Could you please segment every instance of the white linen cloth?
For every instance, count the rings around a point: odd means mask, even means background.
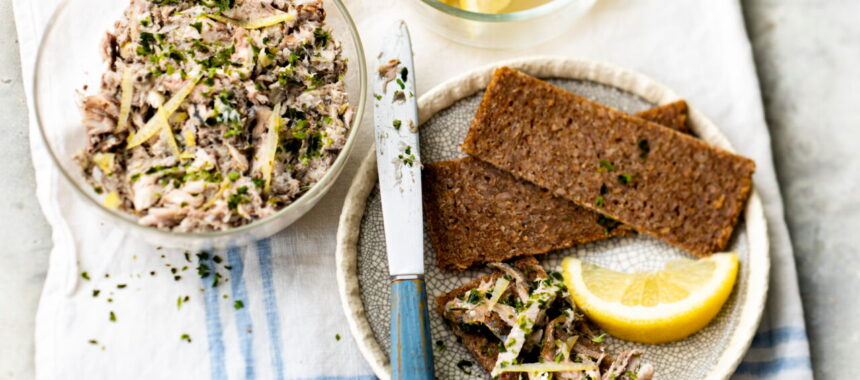
[[[344,195],[360,158],[369,147],[371,128],[365,128],[358,149],[334,189],[312,212],[279,235],[245,248],[217,253],[223,262],[206,261],[230,281],[211,288],[212,275],[202,281],[195,272],[196,258],[187,263],[181,252],[163,251],[134,240],[99,219],[75,199],[49,159],[32,116],[32,79],[38,42],[58,0],[13,0],[30,113],[30,137],[39,201],[52,228],[54,246],[36,321],[36,371],[38,379],[165,379],[172,378],[253,379],[375,379],[351,338],[336,291],[334,257],[336,227]],[[602,0],[565,34],[546,43],[524,50],[484,50],[458,45],[412,25],[419,93],[462,72],[499,60],[530,55],[558,55],[602,60],[635,69],[670,86],[719,125],[740,153],[756,159],[755,184],[764,201],[771,239],[772,275],[767,308],[759,332],[735,376],[739,379],[760,378],[811,379],[811,365],[791,246],[784,220],[782,203],[773,168],[769,136],[764,119],[756,73],[738,1]],[[374,57],[385,29],[404,14],[404,0],[347,0],[370,58]],[[177,269],[182,279],[176,282],[166,263]],[[190,298],[178,308],[177,298]],[[191,342],[180,338],[186,333]]]

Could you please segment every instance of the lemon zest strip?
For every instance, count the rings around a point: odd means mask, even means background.
[[[157,133],[168,125],[167,121],[170,117],[179,107],[191,93],[195,87],[200,77],[198,76],[191,80],[191,82],[185,86],[178,92],[166,103],[159,108],[155,116],[150,119],[137,133],[133,133],[128,137],[126,149],[131,149],[140,145],[152,138]]]
[[[280,13],[278,14],[254,19],[246,20],[241,20],[217,14],[205,14],[204,16],[217,21],[245,29],[259,29],[279,24],[284,22],[296,20],[296,15],[289,13]]]

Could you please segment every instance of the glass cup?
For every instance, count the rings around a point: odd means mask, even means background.
[[[447,38],[463,44],[486,48],[523,48],[539,44],[565,32],[572,23],[590,9],[596,0],[553,0],[533,8],[510,13],[492,14],[471,12],[449,5],[438,0],[405,0],[413,14],[427,28]]]
[[[129,3],[127,0],[65,0],[58,8],[49,24],[38,53],[34,86],[36,115],[41,135],[54,162],[80,200],[99,212],[114,225],[126,230],[134,236],[155,245],[192,249],[243,245],[273,235],[293,223],[312,208],[326,193],[341,173],[359,134],[367,93],[366,63],[359,35],[346,8],[340,0],[324,0],[328,26],[334,35],[342,44],[344,58],[348,59],[349,70],[345,78],[350,104],[356,108],[347,142],[332,166],[320,181],[298,199],[273,215],[230,230],[199,233],[177,233],[140,225],[134,215],[104,207],[102,203],[102,195],[95,194],[84,179],[82,171],[73,159],[74,155],[86,147],[86,132],[78,106],[84,86],[98,89],[105,66],[101,56],[101,45],[105,32],[111,29]]]

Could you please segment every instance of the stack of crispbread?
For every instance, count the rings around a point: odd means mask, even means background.
[[[499,68],[490,83],[463,146],[469,158],[426,164],[423,177],[425,209],[439,267],[460,270],[482,264],[512,260],[510,268],[502,264],[490,265],[522,283],[549,278],[533,256],[604,238],[640,233],[649,234],[702,257],[725,248],[752,189],[753,161],[711,146],[688,135],[686,102],[681,101],[632,115],[596,103],[509,68]],[[506,350],[507,337],[500,341],[501,323],[517,328],[499,314],[500,322],[493,319],[501,304],[481,304],[483,298],[498,300],[507,285],[496,272],[473,281],[436,298],[437,310],[485,371],[493,370],[498,359],[503,369],[508,358],[499,358],[500,349],[508,356],[522,352]],[[595,342],[579,339],[570,352],[590,352],[614,379],[617,362],[602,360],[607,353]],[[554,345],[543,342],[539,360],[552,359],[559,337],[550,328],[543,332]],[[632,365],[634,377],[645,379],[653,376],[653,369]],[[622,370],[627,370],[626,360],[634,354],[630,351],[619,354]],[[517,375],[502,373],[500,379],[516,379]],[[571,349],[563,345],[562,355]],[[534,352],[524,358],[534,360]],[[550,327],[563,325],[552,321]]]
[[[461,270],[482,263],[507,260],[516,257],[540,254],[614,236],[628,235],[635,233],[630,227],[599,224],[601,215],[559,197],[529,182],[518,179],[508,173],[472,157],[426,164],[424,172],[424,196],[430,236],[436,251],[438,265],[443,268]],[[687,131],[687,105],[683,100],[636,114],[641,117],[680,131]]]
[[[693,254],[704,256],[725,249],[752,188],[752,175],[756,167],[752,160],[715,147],[690,136],[594,102],[507,67],[496,70],[462,147],[466,153],[511,174],[602,215],[607,219],[623,223],[640,232],[659,238]]]

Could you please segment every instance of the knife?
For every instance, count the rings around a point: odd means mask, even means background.
[[[398,21],[385,39],[382,51],[379,55],[374,89],[375,103],[375,140],[385,236],[391,280],[391,353],[392,379],[435,380],[424,277],[424,248],[421,166],[415,92],[415,76],[410,38],[407,27],[403,21]]]

